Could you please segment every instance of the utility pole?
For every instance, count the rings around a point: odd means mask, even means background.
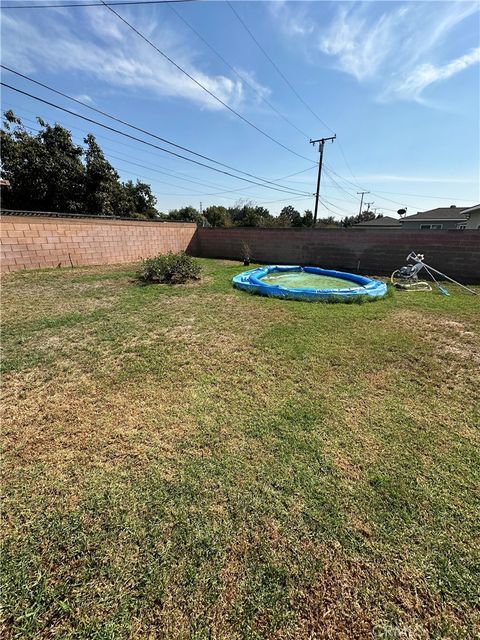
[[[319,152],[320,154],[319,158],[318,173],[316,193],[315,208],[314,215],[313,226],[315,226],[317,219],[320,188],[321,175],[323,160],[324,146],[325,142],[331,140],[333,144],[333,142],[336,138],[336,133],[333,136],[316,140],[310,140],[310,143],[314,145],[319,142]]]
[[[374,201],[370,202],[366,202],[365,204],[367,205],[367,214],[370,210],[370,206],[374,204]]]
[[[361,215],[362,211],[364,195],[371,193],[368,191],[363,191],[361,192],[357,192],[356,191],[357,195],[361,195],[361,200],[359,210],[359,215]]]
[[[199,210],[200,214],[201,216],[203,212],[202,207],[202,202],[200,202]]]

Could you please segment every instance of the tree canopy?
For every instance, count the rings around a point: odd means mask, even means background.
[[[106,159],[93,134],[88,134],[84,140],[85,147],[75,144],[69,131],[59,124],[51,125],[37,118],[41,130],[35,134],[29,133],[12,111],[6,111],[1,132],[2,152],[2,177],[9,180],[11,186],[2,192],[2,206],[7,209],[50,211],[65,213],[84,213],[92,215],[113,215],[131,217],[157,217],[158,213],[155,208],[156,200],[149,185],[140,181],[121,182],[118,173]]]

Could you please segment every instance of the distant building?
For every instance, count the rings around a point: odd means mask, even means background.
[[[390,216],[383,216],[377,218],[355,224],[352,228],[360,228],[381,229],[385,229],[389,230],[394,229],[401,229],[400,221],[398,218],[394,218]]]
[[[410,216],[402,217],[399,221],[403,229],[410,230],[422,229],[427,230],[466,229],[468,217],[464,213],[469,207],[458,207],[452,205],[449,207],[442,207],[422,212]]]
[[[465,226],[466,229],[480,229],[480,203],[463,211],[463,213],[467,218]]]

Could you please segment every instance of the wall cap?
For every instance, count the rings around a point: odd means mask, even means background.
[[[197,226],[195,222],[180,221],[144,219],[110,216],[102,216],[78,214],[70,214],[47,212],[43,212],[16,210],[0,210],[0,218],[11,219],[9,218],[27,219],[33,223],[34,221],[45,222],[67,221],[71,223],[83,222],[90,223],[94,221],[100,223],[141,224],[139,225],[149,224],[169,226],[177,226],[189,228],[196,228]]]

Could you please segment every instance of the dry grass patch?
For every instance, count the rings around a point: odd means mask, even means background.
[[[125,388],[115,387],[107,389],[86,373],[77,372],[72,376],[62,376],[62,383],[48,375],[42,378],[36,371],[10,377],[4,397],[5,414],[2,421],[5,451],[8,451],[5,471],[12,467],[42,464],[54,474],[74,463],[83,466],[97,465],[114,466],[146,466],[154,457],[167,461],[174,458],[175,445],[189,429],[195,429],[195,421],[188,409],[190,398],[188,389],[172,398],[169,388],[158,383],[156,378],[144,380],[146,386]]]

